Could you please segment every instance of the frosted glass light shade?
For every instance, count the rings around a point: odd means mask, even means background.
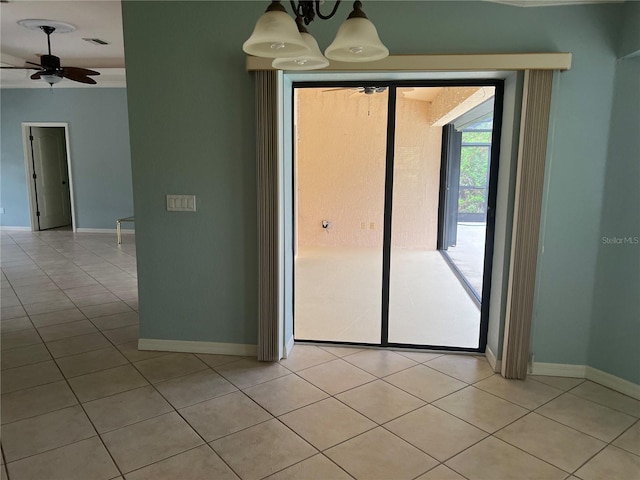
[[[55,84],[61,81],[62,77],[55,74],[42,74],[41,73],[40,78],[51,85]]]
[[[332,60],[344,62],[366,62],[383,59],[389,55],[389,51],[386,46],[382,43],[372,22],[365,18],[358,17],[347,19],[341,26],[338,31],[335,39],[325,52],[326,57]]]
[[[329,60],[323,56],[314,37],[308,33],[304,32],[300,32],[302,37],[309,49],[309,53],[304,54],[300,56],[288,58],[276,58],[271,65],[275,68],[283,70],[312,70],[324,68],[330,64]]]
[[[277,4],[282,10],[270,8],[257,20],[253,33],[243,45],[243,49],[245,53],[261,57],[274,58],[279,58],[294,57],[308,52],[308,47],[298,31],[295,21],[286,12],[282,6]]]

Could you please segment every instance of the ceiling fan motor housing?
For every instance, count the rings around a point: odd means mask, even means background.
[[[41,65],[46,69],[56,69],[56,70],[61,68],[60,63],[60,58],[53,55],[43,54],[40,58]]]

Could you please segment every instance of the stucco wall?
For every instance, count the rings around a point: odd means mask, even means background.
[[[325,88],[297,89],[296,122],[296,171],[298,244],[309,246],[349,246],[372,247],[382,245],[383,227],[387,108],[387,92],[367,95],[350,90],[329,91]],[[393,246],[432,249],[436,248],[439,169],[440,163],[441,128],[429,126],[429,103],[408,98],[400,94],[397,101],[393,236]],[[332,223],[326,230],[322,226],[323,219]]]

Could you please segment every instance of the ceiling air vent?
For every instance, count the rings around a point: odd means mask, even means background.
[[[83,40],[89,43],[96,45],[107,45],[110,43],[98,38],[83,38]]]

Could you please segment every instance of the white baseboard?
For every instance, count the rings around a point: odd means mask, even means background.
[[[228,355],[247,356],[257,356],[257,346],[249,344],[239,344],[197,341],[168,340],[158,339],[144,339],[142,338],[138,340],[138,350],[145,350],[162,351],[194,353]]]
[[[113,229],[109,228],[76,228],[76,233],[87,233],[110,234],[115,234],[118,232],[114,227]],[[136,229],[124,229],[124,227],[121,231],[122,234],[134,234]]]
[[[487,345],[485,352],[485,358],[486,356],[488,362],[495,373],[500,373],[501,371],[501,360],[497,360],[497,359],[493,351]]]
[[[586,378],[592,381],[634,398],[640,400],[640,385],[634,383],[589,366],[586,366]]]
[[[285,347],[284,358],[288,358],[294,345],[294,339],[293,334],[286,343]]]
[[[565,377],[582,378],[589,380],[629,396],[640,400],[640,385],[634,383],[592,367],[584,365],[561,364],[541,363],[537,362],[533,364],[532,375],[539,375]]]
[[[31,227],[27,226],[0,226],[0,230],[5,231],[26,231],[30,232],[32,231]]]

